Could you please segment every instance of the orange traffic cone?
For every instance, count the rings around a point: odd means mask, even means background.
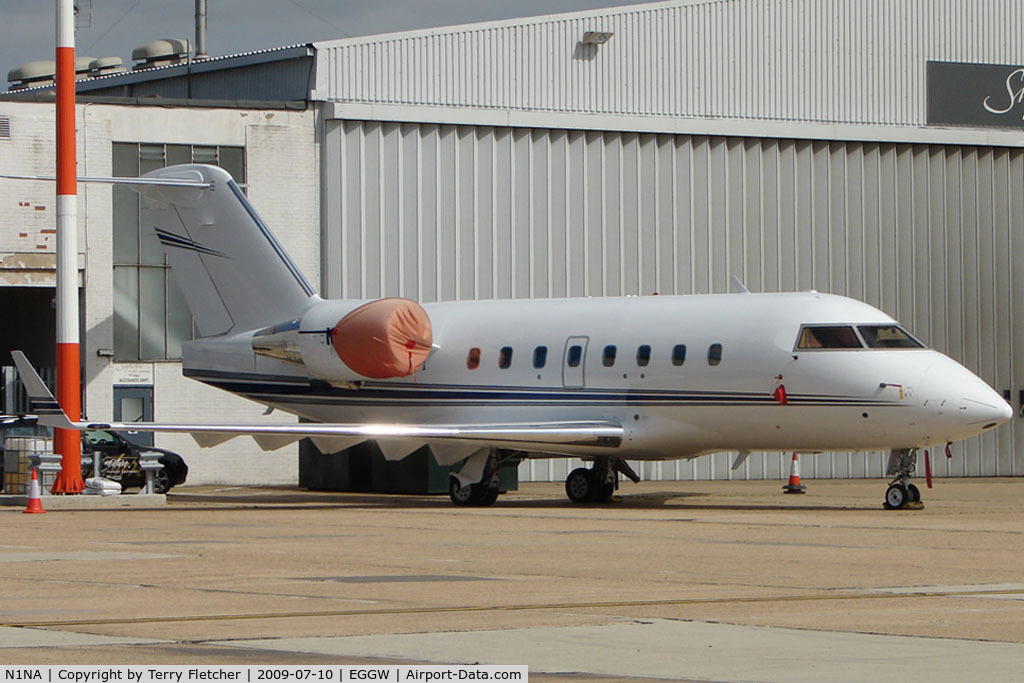
[[[804,494],[806,486],[801,485],[800,480],[799,463],[797,453],[794,452],[793,454],[788,484],[784,485],[783,489],[785,493],[789,493]]]
[[[40,486],[36,468],[33,468],[29,491],[29,496],[26,509],[22,513],[33,513],[37,514],[46,512],[42,505],[41,501]]]

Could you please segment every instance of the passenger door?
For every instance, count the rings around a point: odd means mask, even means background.
[[[564,350],[563,359],[563,386],[569,388],[581,388],[585,386],[585,366],[586,354],[589,337],[583,336],[572,336],[567,339]]]

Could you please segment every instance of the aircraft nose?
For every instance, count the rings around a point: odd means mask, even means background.
[[[925,406],[952,420],[949,426],[954,429],[959,438],[965,438],[1002,424],[1012,418],[1012,409],[1002,397],[977,375],[950,358],[939,355],[936,362],[927,370],[923,397]]]
[[[960,407],[964,417],[969,424],[985,429],[997,426],[1010,420],[1012,416],[1012,408],[1000,395],[979,378],[973,377],[974,381],[972,386],[965,390],[962,395]]]

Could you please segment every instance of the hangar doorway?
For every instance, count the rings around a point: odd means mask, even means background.
[[[37,368],[53,367],[56,363],[55,337],[56,333],[56,315],[53,303],[55,291],[52,287],[32,287],[13,286],[0,288],[0,317],[3,321],[3,333],[0,337],[0,365],[11,365],[11,350],[22,350]]]
[[[115,422],[151,422],[153,418],[153,386],[118,386],[114,385],[113,390],[113,410]],[[140,446],[154,447],[153,432],[130,432],[122,433],[123,437]]]

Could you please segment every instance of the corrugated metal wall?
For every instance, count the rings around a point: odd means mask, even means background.
[[[754,291],[820,290],[849,295],[876,305],[904,322],[925,341],[961,361],[998,389],[1012,389],[1015,407],[1024,381],[1012,358],[1024,358],[1024,282],[1011,276],[1024,249],[1024,150],[987,147],[925,146],[388,123],[334,120],[325,125],[323,295],[356,298],[400,295],[423,301],[490,298],[726,292],[735,273]],[[1013,424],[954,448],[953,459],[935,458],[939,475],[1024,475],[1024,430]],[[694,461],[641,466],[644,477],[782,477],[789,466],[784,454],[755,455],[736,473],[729,472],[729,454]],[[882,454],[841,454],[804,461],[805,477],[882,476]],[[564,477],[566,462],[524,464],[524,477]]]
[[[911,125],[925,123],[925,65],[927,60],[1009,63],[1024,63],[1024,43],[1019,36],[1024,20],[1024,3],[1014,0],[684,0],[623,8],[317,43],[317,97],[328,100],[574,112]],[[582,45],[584,31],[614,31],[614,36],[603,46]]]

